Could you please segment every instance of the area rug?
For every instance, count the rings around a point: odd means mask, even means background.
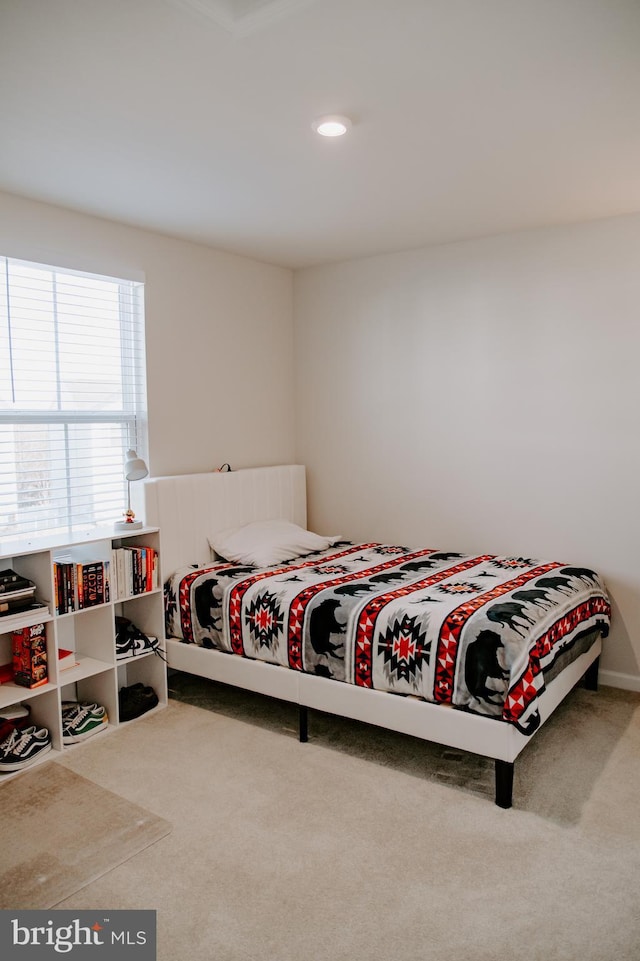
[[[0,824],[0,909],[48,909],[55,905],[165,836],[172,830],[169,822],[55,762],[47,762],[0,786],[2,813]]]

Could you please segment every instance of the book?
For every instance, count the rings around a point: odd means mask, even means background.
[[[35,589],[28,595],[14,599],[0,599],[0,617],[12,615],[24,611],[34,610],[39,607],[46,608],[46,604],[35,600]]]
[[[76,566],[68,554],[54,560],[53,568],[54,578],[54,597],[56,613],[59,615],[74,611],[76,607]]]
[[[20,590],[33,586],[33,583],[26,578],[16,575],[9,580],[5,581],[0,581],[0,595],[7,595]]]
[[[15,630],[18,630],[50,619],[49,606],[45,603],[36,601],[29,605],[18,610],[6,612],[0,614],[0,632],[9,635]]]
[[[35,595],[36,588],[34,583],[27,581],[25,585],[14,590],[4,592],[0,593],[0,602],[8,602],[19,599]]]
[[[4,584],[14,582],[23,578],[12,569],[6,569],[1,571],[0,572],[0,584]]]
[[[111,597],[111,560],[107,560],[103,562],[104,580],[104,602],[106,603],[110,601]]]
[[[84,592],[83,569],[83,565],[79,563],[76,567],[76,577],[77,591],[78,609],[84,609]]]
[[[58,671],[60,672],[77,666],[76,656],[74,651],[61,648],[57,651],[58,661]]]
[[[77,564],[74,574],[77,592],[78,609],[82,609],[110,602],[110,577],[111,561],[107,560]]]
[[[84,608],[88,607],[95,606],[104,602],[104,589],[103,568],[102,563],[97,562],[83,565],[83,598]]]
[[[110,575],[109,579],[110,583],[110,589],[113,599],[116,600],[120,597],[120,588],[118,578],[118,571],[117,558],[118,554],[117,549],[113,548],[111,553],[110,570]]]
[[[145,546],[128,546],[113,549],[111,565],[114,573],[114,582],[117,588],[115,598],[126,598],[148,592],[158,587],[158,564],[157,551],[153,548]]]

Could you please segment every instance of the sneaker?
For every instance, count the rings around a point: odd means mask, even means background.
[[[9,735],[13,740],[0,756],[0,773],[18,771],[34,763],[41,756],[51,750],[51,738],[49,732],[46,728],[38,729],[34,726],[16,732],[17,736]]]
[[[119,717],[120,721],[125,722],[137,718],[157,706],[159,702],[157,695],[152,687],[138,683],[128,687],[121,688],[119,692]]]
[[[0,754],[2,751],[4,741],[8,739],[16,729],[16,725],[11,721],[3,719],[0,719]]]
[[[30,725],[26,717],[20,717],[14,721],[2,719],[0,721],[0,756],[8,752],[16,741],[18,737],[29,726],[33,730],[37,729]]]
[[[67,701],[61,701],[61,712],[63,724],[73,718],[83,709],[90,706],[89,702]]]
[[[76,701],[62,701],[61,706],[61,712],[63,720],[67,717],[72,715],[76,713],[80,710],[83,705]]]
[[[122,659],[155,651],[158,647],[158,637],[146,635],[128,619],[117,615],[115,619],[116,633],[116,659]]]
[[[0,731],[0,757],[10,752],[18,739],[21,732],[16,725],[11,722],[4,722]],[[36,727],[32,727],[31,730],[35,731]]]
[[[108,727],[108,716],[106,710],[102,705],[95,704],[77,705],[78,710],[70,711],[65,715],[63,713],[63,744],[70,744],[79,742]]]

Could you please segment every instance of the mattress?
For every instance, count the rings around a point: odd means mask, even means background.
[[[431,549],[412,550],[400,545],[342,543],[328,550],[266,569],[223,562],[176,570],[165,584],[167,635],[193,644],[404,697],[413,697],[513,724],[524,734],[532,734],[540,724],[536,701],[551,678],[583,652],[599,636],[608,634],[611,607],[604,582],[593,569],[520,557],[469,554]]]

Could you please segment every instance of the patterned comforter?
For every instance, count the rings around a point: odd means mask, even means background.
[[[168,636],[356,685],[448,705],[511,722],[527,735],[540,725],[536,702],[551,677],[609,630],[610,606],[605,585],[591,569],[521,557],[476,556],[430,549],[412,551],[401,546],[347,543],[267,570],[227,563],[176,571],[165,586]]]

